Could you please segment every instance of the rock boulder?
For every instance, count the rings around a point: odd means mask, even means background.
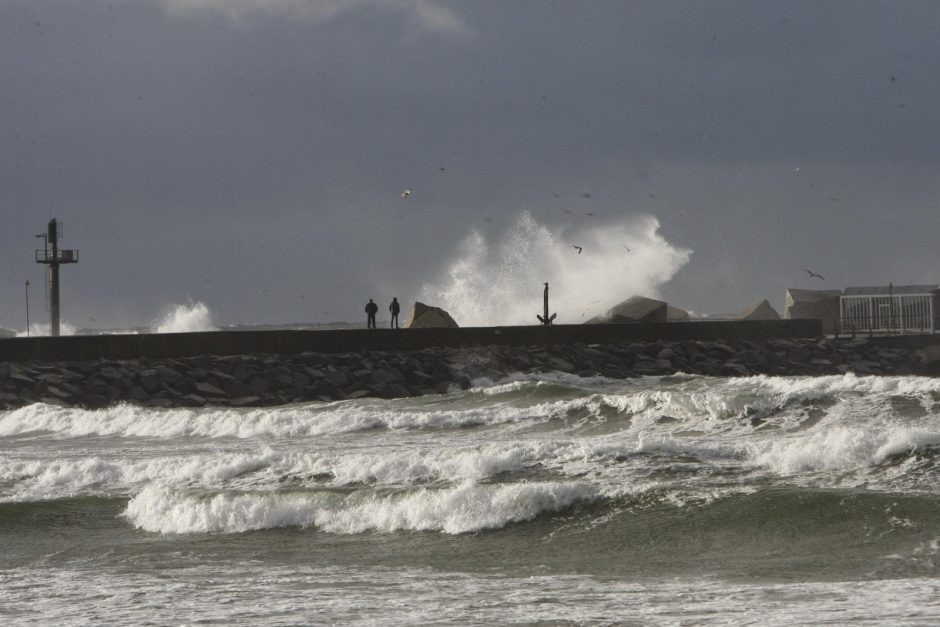
[[[438,307],[429,306],[417,301],[405,320],[404,328],[458,328],[458,324],[454,320],[446,311]]]
[[[666,322],[668,317],[668,307],[666,302],[640,296],[634,296],[610,308],[606,313],[588,320],[586,324],[608,324],[642,322]]]

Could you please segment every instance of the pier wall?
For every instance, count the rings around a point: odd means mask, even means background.
[[[493,345],[514,346],[617,343],[633,341],[732,340],[761,340],[775,338],[822,338],[822,324],[819,319],[764,321],[706,321],[659,323],[489,327],[472,327],[453,329],[383,329],[222,331],[183,333],[16,338],[0,339],[0,362],[53,361],[76,361],[102,359],[172,358],[202,355],[224,356],[256,353],[293,354],[305,352],[346,353],[368,350],[385,351],[410,351],[433,347],[463,348]]]

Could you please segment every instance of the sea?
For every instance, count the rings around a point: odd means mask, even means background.
[[[628,379],[585,378],[561,373],[516,374],[498,381],[476,379],[470,389],[414,398],[315,402],[267,408],[155,409],[124,405],[93,411],[38,404],[0,413],[0,620],[1,624],[120,625],[519,625],[937,624],[940,613],[940,378],[860,376],[714,378],[682,375]]]

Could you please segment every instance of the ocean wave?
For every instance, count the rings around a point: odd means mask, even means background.
[[[565,476],[580,473],[584,462],[624,453],[606,446],[597,450],[575,442],[522,443],[494,444],[475,447],[435,447],[406,450],[385,449],[342,454],[328,452],[276,451],[268,447],[252,452],[177,455],[140,459],[90,457],[73,459],[31,460],[0,459],[0,502],[40,501],[92,495],[130,496],[151,483],[177,488],[273,490],[285,485],[300,487],[327,486],[339,488],[366,485],[376,488],[401,488],[435,483],[451,485],[467,481],[507,480],[512,477],[528,476],[533,470]]]
[[[936,415],[940,400],[940,379],[921,377],[856,376],[851,374],[821,377],[774,377],[764,376],[718,379],[705,377],[647,378],[622,381],[589,379],[578,387],[572,374],[551,383],[516,380],[443,397],[392,400],[369,399],[260,408],[155,409],[123,404],[99,410],[64,408],[39,403],[0,413],[0,437],[47,431],[65,437],[96,435],[168,438],[196,436],[210,438],[296,437],[338,434],[370,430],[448,429],[517,423],[534,425],[578,415],[603,421],[613,416],[629,417],[633,422],[622,426],[636,433],[647,429],[669,431],[660,423],[665,416],[677,422],[675,429],[699,429],[707,432],[748,431],[756,420],[777,417],[782,427],[798,427],[804,422],[806,404],[845,405],[845,412],[836,406],[829,414],[901,415],[904,410],[896,403],[899,398],[923,413]]]
[[[751,463],[766,467],[778,474],[787,475],[809,472],[861,469],[881,464],[894,457],[901,455],[910,455],[940,445],[940,433],[922,431],[899,425],[891,426],[884,429],[873,429],[869,426],[851,426],[839,424],[828,426],[812,432],[796,435],[782,439],[749,444],[744,449],[749,455]]]
[[[0,413],[0,437],[45,432],[71,437],[98,435],[167,438],[190,437],[222,438],[289,437],[340,434],[377,429],[401,430],[416,429],[449,429],[520,422],[542,422],[565,415],[568,411],[586,405],[581,399],[540,403],[518,407],[495,405],[440,409],[407,401],[388,402],[367,399],[362,400],[247,409],[206,408],[192,409],[158,409],[122,404],[99,410],[57,407],[40,403]]]
[[[73,459],[30,460],[0,459],[0,502],[15,502],[49,500],[91,495],[126,495],[153,481],[161,481],[175,485],[214,487],[224,485],[255,470],[276,468],[282,456],[268,450],[253,454],[248,453],[174,456],[140,460],[120,459],[106,459],[99,456]],[[276,482],[277,475],[265,478],[267,482]]]
[[[231,533],[283,527],[314,527],[331,533],[354,534],[366,532],[431,531],[455,534],[501,528],[509,524],[531,520],[541,514],[561,511],[581,502],[595,500],[599,495],[594,487],[581,483],[531,483],[491,486],[482,486],[469,482],[460,486],[444,490],[421,489],[415,492],[382,496],[358,493],[344,496],[326,492],[217,494],[209,496],[186,494],[153,484],[145,488],[129,502],[123,515],[136,527],[146,531],[168,534],[199,533]]]

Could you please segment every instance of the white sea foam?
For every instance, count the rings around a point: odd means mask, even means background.
[[[224,563],[207,559],[195,551],[174,551],[170,582],[164,569],[101,566],[99,561],[62,560],[62,564],[42,561],[0,573],[0,603],[16,610],[23,624],[189,624],[195,615],[208,624],[308,624],[312,622],[367,625],[599,624],[690,625],[927,625],[940,623],[940,605],[936,602],[935,546],[908,560],[906,555],[885,557],[890,566],[860,579],[795,581],[760,578],[744,581],[695,572],[643,577],[598,576],[594,573],[563,574],[536,567],[517,577],[502,562],[490,561],[491,569],[453,567],[444,555],[439,565],[415,567],[406,562],[391,564],[335,564],[328,560],[246,560],[227,555]],[[922,570],[923,576],[911,576],[910,569],[897,570],[900,560]],[[37,591],[55,591],[44,595],[37,603]]]
[[[284,457],[268,449],[255,453],[235,453],[195,454],[158,457],[149,459],[104,458],[97,456],[82,458],[59,458],[48,460],[28,460],[0,459],[0,484],[7,484],[0,492],[0,502],[12,502],[57,499],[89,494],[126,495],[136,492],[144,485],[154,481],[181,486],[216,487],[230,484],[232,480],[261,469],[283,469]],[[260,481],[266,485],[277,485],[277,477],[270,474]]]
[[[380,403],[373,401],[299,405],[295,406],[243,409],[175,409],[159,410],[124,404],[98,410],[63,408],[39,403],[0,413],[0,437],[46,431],[66,436],[108,435],[168,438],[194,436],[212,438],[250,438],[262,436],[280,437],[337,434],[382,428],[395,430],[457,428],[476,425],[494,425],[520,421],[541,422],[563,415],[572,408],[583,406],[585,401],[577,399],[569,401],[545,402],[521,408],[494,406],[460,409],[436,409],[399,403]]]
[[[531,384],[513,382],[497,386],[490,394],[482,394],[473,404],[440,406],[407,399],[392,401],[363,400],[248,409],[201,408],[197,409],[149,409],[131,405],[119,405],[99,410],[70,409],[38,404],[0,413],[0,437],[46,431],[69,437],[104,435],[168,438],[194,436],[212,438],[294,437],[336,434],[367,430],[450,429],[476,425],[520,424],[531,425],[562,419],[577,411],[600,417],[608,410],[633,418],[628,430],[634,432],[696,429],[714,433],[727,431],[748,432],[752,427],[744,417],[789,408],[793,411],[783,413],[782,421],[796,428],[805,417],[800,402],[831,399],[838,403],[829,413],[850,420],[864,420],[865,412],[889,417],[897,413],[891,402],[897,396],[918,403],[929,413],[936,416],[934,396],[940,392],[940,380],[921,377],[860,377],[846,375],[829,377],[750,377],[720,380],[700,378],[667,383],[638,380],[605,383],[608,393],[597,393],[602,384],[593,381],[593,388],[571,398],[539,401],[538,396],[517,399],[511,403],[493,403],[486,400],[488,395],[518,391]],[[677,421],[673,428],[659,423],[664,415]],[[478,395],[471,392],[465,395],[469,401]]]
[[[207,331],[213,331],[217,329],[207,305],[201,302],[192,302],[188,304],[180,304],[171,306],[158,322],[152,325],[156,333],[177,333]]]
[[[691,251],[672,246],[659,233],[659,221],[651,216],[636,216],[613,221],[602,218],[590,226],[573,228],[566,232],[554,232],[542,225],[528,212],[524,213],[499,242],[491,246],[479,232],[474,232],[463,243],[456,259],[436,282],[422,287],[420,299],[443,306],[463,326],[481,326],[497,324],[532,324],[540,310],[543,282],[549,282],[551,291],[551,308],[560,323],[576,324],[604,311],[623,299],[636,294],[657,297],[660,287],[688,262]],[[583,247],[578,255],[572,244]]]
[[[560,474],[581,475],[580,462],[600,456],[622,454],[606,444],[600,452],[579,442],[534,442],[530,443],[489,444],[472,447],[389,448],[383,446],[365,452],[343,453],[289,450],[280,452],[266,446],[257,451],[177,454],[143,459],[112,457],[57,458],[49,460],[0,459],[0,502],[19,502],[57,499],[83,495],[127,496],[138,492],[147,484],[213,490],[274,490],[284,485],[307,486],[329,485],[335,487],[367,485],[378,488],[398,488],[435,483],[449,484],[485,480],[538,467],[552,468]]]
[[[169,534],[219,532],[228,533],[280,527],[313,526],[332,533],[353,534],[369,531],[388,532],[400,530],[433,531],[456,534],[503,527],[509,524],[530,520],[544,512],[557,512],[578,503],[595,499],[598,495],[595,487],[580,483],[529,483],[508,485],[482,486],[469,482],[444,491],[423,489],[405,494],[383,495],[356,493],[346,496],[329,493],[225,493],[208,496],[184,494],[154,484],[145,488],[129,502],[124,515],[137,527],[147,531]]]
[[[786,475],[808,472],[857,469],[879,464],[899,454],[909,454],[940,444],[940,433],[920,431],[898,425],[881,429],[869,425],[861,426],[850,426],[838,424],[778,440],[773,440],[750,444],[747,448],[750,452],[753,463],[768,467],[776,473]]]

